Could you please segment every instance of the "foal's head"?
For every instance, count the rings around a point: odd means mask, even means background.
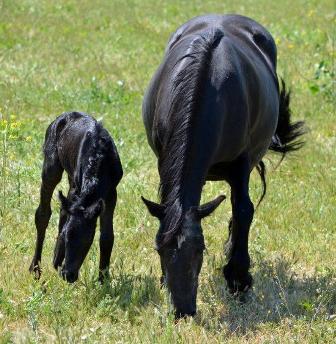
[[[214,200],[198,207],[192,207],[182,215],[175,232],[165,232],[168,222],[172,220],[170,217],[174,216],[165,205],[156,204],[143,198],[143,200],[151,214],[160,220],[160,228],[157,237],[157,247],[160,257],[162,270],[165,282],[170,292],[173,304],[175,308],[175,316],[178,318],[183,317],[188,315],[193,316],[196,312],[196,302],[198,283],[198,278],[203,262],[203,252],[205,248],[204,239],[201,226],[201,219],[212,213],[225,198],[225,196],[220,196]]]
[[[69,200],[60,192],[59,195],[63,210],[67,212],[67,220],[63,227],[61,235],[62,235],[64,243],[64,251],[65,260],[61,272],[62,277],[70,283],[75,282],[78,278],[79,270],[86,256],[93,241],[94,237],[97,218],[104,208],[104,201],[100,199],[85,207]]]

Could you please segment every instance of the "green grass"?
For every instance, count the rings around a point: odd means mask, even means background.
[[[70,342],[195,343],[332,343],[335,337],[336,289],[335,251],[336,237],[336,189],[335,54],[335,9],[331,0],[308,1],[224,0],[169,1],[139,0],[126,1],[106,0],[92,1],[0,0],[0,309],[0,343]],[[230,216],[229,201],[203,223],[207,249],[201,274],[196,318],[175,324],[169,313],[166,291],[159,288],[159,258],[153,247],[158,224],[148,213],[140,199],[140,194],[156,200],[158,177],[154,155],[147,144],[141,117],[142,96],[152,74],[160,62],[169,35],[181,24],[193,16],[210,12],[219,13],[239,13],[252,17],[267,27],[277,41],[279,72],[293,89],[292,107],[295,119],[305,119],[310,130],[306,137],[307,145],[275,170],[277,158],[270,155],[268,162],[268,193],[264,202],[255,215],[250,237],[250,246],[255,284],[245,304],[239,304],[228,295],[221,272],[224,263],[223,244],[227,236],[227,223]],[[96,283],[99,251],[95,242],[81,270],[80,280],[72,286],[58,278],[50,263],[57,230],[58,202],[54,196],[52,218],[48,228],[42,260],[43,274],[38,283],[27,271],[34,250],[35,232],[33,216],[38,201],[42,157],[41,150],[45,130],[57,114],[74,109],[88,112],[103,120],[116,142],[124,168],[124,177],[118,189],[119,197],[115,219],[116,240],[111,263],[112,283],[101,286]],[[230,194],[225,183],[207,183],[202,200],[209,200],[221,193]],[[253,173],[251,188],[252,199],[256,201],[261,191],[259,177]],[[66,189],[64,182],[57,189]]]

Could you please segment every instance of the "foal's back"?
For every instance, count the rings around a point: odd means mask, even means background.
[[[77,175],[89,166],[90,160],[96,154],[102,141],[104,141],[105,151],[106,156],[104,160],[106,167],[115,170],[114,177],[117,180],[120,173],[116,170],[121,170],[121,166],[117,151],[113,141],[107,130],[92,117],[84,113],[78,112],[64,113],[58,117],[50,125],[47,131],[45,145],[44,149],[52,154],[57,154],[60,163],[62,167],[67,173],[71,179],[77,172]]]
[[[85,152],[84,146],[90,146],[84,144],[91,136],[96,134],[98,124],[96,120],[87,114],[78,112],[70,112],[62,114],[51,123],[47,130],[44,149],[57,154],[62,167],[69,175],[73,174],[76,168],[78,157]]]

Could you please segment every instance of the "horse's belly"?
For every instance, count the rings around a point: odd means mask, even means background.
[[[243,154],[247,154],[252,168],[260,161],[267,151],[276,128],[278,117],[278,98],[276,90],[274,96],[268,97],[259,111],[255,113],[246,112],[247,106],[242,106],[240,111],[236,109],[236,113],[228,112],[223,114],[222,128],[218,142],[216,151],[213,157],[212,165],[220,163],[233,161]]]

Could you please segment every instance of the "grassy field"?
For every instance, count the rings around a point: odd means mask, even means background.
[[[332,343],[336,334],[336,267],[335,256],[336,234],[336,190],[335,51],[335,9],[333,0],[298,1],[234,0],[157,1],[151,0],[102,0],[92,1],[0,0],[0,343],[99,343]],[[200,280],[197,317],[175,324],[169,310],[166,291],[159,288],[159,260],[154,248],[154,237],[159,224],[148,213],[141,201],[140,195],[156,200],[158,180],[155,157],[147,144],[141,118],[142,96],[151,76],[161,60],[167,39],[177,26],[194,16],[205,13],[239,13],[252,17],[267,27],[277,41],[279,71],[293,90],[292,106],[295,119],[305,119],[309,128],[304,148],[275,169],[278,158],[271,155],[267,161],[269,186],[266,199],[255,215],[250,238],[250,250],[253,262],[254,287],[244,304],[239,304],[227,293],[220,269],[224,265],[223,244],[227,237],[227,225],[230,214],[229,201],[203,223],[207,248]],[[38,200],[42,159],[41,148],[46,128],[56,115],[69,110],[85,111],[101,119],[114,137],[124,168],[124,177],[118,189],[119,197],[115,219],[116,239],[111,262],[112,283],[101,286],[96,282],[98,266],[98,247],[96,239],[82,268],[79,282],[69,285],[57,276],[51,262],[57,227],[59,205],[55,195],[52,203],[53,213],[47,232],[42,261],[43,272],[41,280],[36,282],[28,272],[35,241],[34,213]],[[204,188],[203,201],[209,200],[221,193],[230,194],[225,183],[208,183]],[[259,177],[253,173],[251,188],[252,199],[256,201],[261,191]],[[67,186],[64,180],[58,189],[66,190]]]

